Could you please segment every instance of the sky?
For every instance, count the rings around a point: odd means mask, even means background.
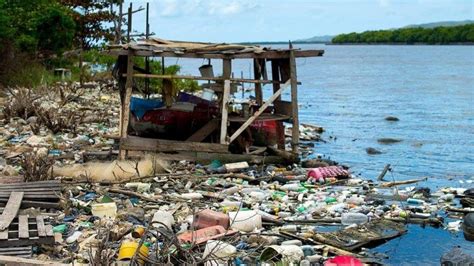
[[[372,30],[402,27],[407,25],[443,21],[474,19],[474,0],[237,0],[150,0],[150,29],[160,38],[175,40],[222,42],[266,41],[284,41],[302,39],[316,36]],[[140,32],[144,32],[145,12],[141,12],[133,16],[133,29]],[[133,1],[133,8],[146,7],[146,1]],[[126,1],[126,7],[131,1]]]

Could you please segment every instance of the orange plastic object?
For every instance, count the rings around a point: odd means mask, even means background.
[[[231,235],[238,232],[234,230],[226,230],[222,225],[218,225],[213,226],[193,231],[184,232],[177,237],[181,243],[187,243],[191,244],[193,243],[198,245],[207,242],[208,240],[217,239],[224,236]]]
[[[206,209],[195,214],[193,221],[193,228],[198,229],[206,228],[211,226],[220,225],[226,229],[230,226],[229,225],[230,220],[229,216],[223,213],[214,211],[212,210]]]

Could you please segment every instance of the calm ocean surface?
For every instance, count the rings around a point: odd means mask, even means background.
[[[352,172],[366,178],[376,178],[387,162],[393,166],[393,173],[385,178],[399,180],[423,177],[429,177],[428,181],[419,184],[435,190],[442,187],[474,187],[474,46],[349,46],[295,45],[304,49],[325,49],[324,57],[301,59],[297,61],[298,80],[303,84],[299,87],[300,121],[323,126],[326,130],[323,136],[327,143],[316,143],[315,152],[351,167]],[[462,233],[450,233],[441,229],[425,228],[410,225],[406,235],[374,249],[391,257],[384,262],[391,264],[439,264],[439,256],[456,245],[460,245],[474,256],[474,245],[464,240]],[[251,63],[247,60],[236,60],[233,64],[234,76],[250,77]],[[166,63],[183,64],[183,73],[198,74],[197,68],[206,61],[179,60]],[[385,145],[377,143],[378,138],[391,138],[402,139],[400,143]],[[368,155],[365,150],[368,146],[382,151],[381,155]],[[398,117],[400,121],[391,123],[383,119],[388,115]],[[216,60],[214,67],[216,74],[221,73],[221,64]],[[267,97],[273,88],[267,84],[264,88]],[[289,90],[283,94],[289,100]]]

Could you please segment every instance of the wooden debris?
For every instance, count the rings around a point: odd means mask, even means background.
[[[316,233],[311,237],[315,240],[319,242],[337,247],[344,250],[351,251],[356,250],[362,247],[370,244],[372,245],[392,239],[405,233],[406,231],[405,227],[399,223],[385,219],[380,219],[376,220],[373,220],[366,224],[356,227],[344,229],[338,231],[327,233]]]
[[[24,193],[22,192],[11,192],[11,194],[8,201],[6,206],[1,216],[0,217],[0,231],[2,231],[8,228],[11,223],[18,213]]]
[[[41,244],[45,244],[50,245],[54,244],[54,239],[52,229],[52,225],[48,224],[46,226],[43,217],[33,217],[31,218],[25,215],[21,215],[16,217],[6,230],[0,232],[0,248],[6,247],[17,246],[28,246]]]
[[[390,166],[392,165],[388,164],[384,167],[384,169],[383,170],[377,178],[377,180],[381,181],[385,181],[383,179],[387,172],[390,171]]]
[[[0,264],[10,266],[16,265],[14,266],[25,265],[53,265],[57,266],[66,265],[71,265],[69,264],[63,264],[58,262],[48,261],[43,261],[41,260],[24,258],[11,256],[0,255]]]
[[[23,194],[21,205],[22,208],[36,207],[45,208],[59,208],[59,195],[61,191],[61,185],[60,181],[56,180],[50,180],[48,181],[26,182],[0,184],[0,207],[3,203],[7,203],[11,192],[22,192]]]
[[[416,183],[419,182],[428,180],[427,179],[427,177],[418,179],[413,179],[401,181],[386,182],[379,184],[379,187],[386,188],[401,185]]]
[[[32,254],[32,246],[26,246],[22,247],[10,247],[0,248],[0,257],[3,256],[15,256],[17,259],[18,257],[25,258],[31,258]],[[3,263],[1,260],[0,263]],[[6,264],[9,265],[11,264]]]

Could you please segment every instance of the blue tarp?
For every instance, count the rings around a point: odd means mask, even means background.
[[[133,113],[138,119],[142,119],[142,118],[147,111],[162,107],[164,106],[163,102],[159,100],[152,100],[133,97],[131,99],[130,105],[130,109]]]

